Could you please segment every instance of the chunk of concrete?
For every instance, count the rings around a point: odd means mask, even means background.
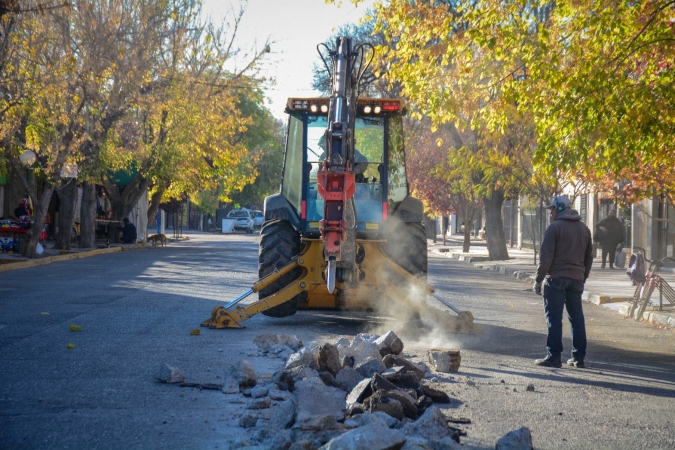
[[[383,390],[392,391],[397,390],[400,388],[394,384],[383,377],[378,373],[371,376],[371,387],[374,392],[378,390]]]
[[[301,348],[298,352],[292,354],[288,359],[285,366],[286,369],[291,369],[295,367],[304,366],[312,368],[316,368],[315,363],[315,354],[319,345],[313,342],[306,347]]]
[[[531,433],[527,427],[522,427],[519,429],[511,431],[498,440],[495,449],[498,450],[528,450],[533,449]]]
[[[429,362],[436,372],[449,373],[457,372],[459,370],[461,359],[460,351],[454,350],[429,349],[427,352]]]
[[[365,378],[355,370],[350,367],[343,367],[337,374],[335,378],[338,382],[346,386],[349,392]]]
[[[303,343],[296,336],[269,334],[265,334],[263,335],[259,335],[254,338],[253,342],[261,351],[271,351],[279,348],[279,346],[287,347],[295,351],[297,351],[303,347]]]
[[[292,393],[289,392],[285,390],[275,389],[270,389],[268,394],[271,399],[277,401],[281,401],[290,400],[295,398]]]
[[[184,376],[178,368],[170,366],[167,364],[162,364],[156,371],[154,377],[157,380],[164,383],[168,383],[172,384],[177,383],[183,383],[185,380]]]
[[[404,434],[410,436],[414,435],[423,437],[429,440],[439,440],[447,436],[453,434],[448,426],[446,418],[438,408],[433,407],[428,409],[427,409],[425,413],[415,421],[406,423],[401,429]]]
[[[305,366],[300,366],[289,369],[285,369],[276,373],[272,378],[272,382],[278,386],[280,390],[294,391],[296,383],[303,379],[319,376],[315,370]]]
[[[385,426],[389,428],[397,428],[400,423],[400,421],[385,413],[378,411],[373,412],[365,412],[351,420],[353,421],[355,426],[364,426],[370,424],[379,424]]]
[[[372,389],[370,384],[371,380],[369,379],[363,379],[357,386],[352,389],[349,393],[346,398],[346,407],[349,408],[356,403],[362,403],[364,399],[372,395]]]
[[[405,416],[403,404],[396,399],[389,395],[388,391],[378,391],[364,400],[363,404],[366,410],[367,411],[372,413],[378,411],[385,413],[398,420],[403,420]]]
[[[250,390],[250,394],[252,398],[261,398],[267,396],[269,391],[267,387],[265,386],[255,386]]]
[[[374,357],[370,356],[355,366],[355,370],[365,378],[369,378],[376,374],[382,373],[386,368],[383,363],[378,357]]]
[[[243,428],[250,428],[255,426],[257,422],[258,418],[256,414],[250,412],[246,412],[240,417],[239,422],[239,426]]]
[[[450,403],[450,397],[443,391],[434,387],[430,386],[425,383],[420,384],[420,389],[426,397],[430,398],[434,403]]]
[[[256,385],[258,377],[254,367],[249,361],[241,360],[227,367],[225,373],[225,380],[234,379],[241,389],[251,388]]]
[[[357,450],[381,450],[401,448],[408,438],[398,430],[388,428],[379,424],[369,424],[355,429],[354,429],[332,439],[326,444],[321,447],[320,450],[340,450],[344,449]]]
[[[272,403],[272,400],[268,397],[263,397],[265,398],[260,398],[252,399],[248,404],[246,408],[250,410],[257,410],[266,409],[270,407]]]
[[[295,400],[291,399],[281,401],[273,405],[271,409],[272,414],[269,420],[270,428],[286,429],[292,427],[295,422],[295,408],[296,410]]]
[[[425,377],[425,371],[421,369],[413,363],[405,358],[399,355],[388,355],[382,359],[386,367],[391,368],[395,366],[400,366],[404,368],[406,372],[411,372],[415,373],[419,381]]]
[[[341,368],[339,354],[337,347],[328,343],[326,343],[319,346],[314,356],[314,366],[319,372],[326,371],[335,376]]]
[[[419,383],[421,379],[418,372],[414,372],[410,371],[403,367],[393,367],[388,369],[381,373],[382,377],[400,387],[405,387],[416,388]]]
[[[312,377],[297,382],[295,386],[295,393],[297,401],[296,410],[296,426],[307,427],[315,426],[323,417],[334,418],[336,421],[344,419],[346,407],[346,398],[347,394],[342,390],[334,387],[326,386],[319,377]]]
[[[393,399],[399,402],[402,405],[404,416],[415,421],[418,417],[418,409],[416,403],[416,399],[412,398],[404,392],[400,390],[394,391],[386,391],[388,396]]]
[[[399,355],[403,351],[404,345],[400,338],[392,331],[390,331],[376,339],[373,343],[377,346],[381,356],[383,357],[389,354]]]
[[[347,386],[337,381],[335,377],[331,373],[326,371],[321,371],[323,372],[319,372],[319,377],[323,382],[327,386],[335,387],[340,389],[344,391],[348,391],[351,390],[347,388]]]

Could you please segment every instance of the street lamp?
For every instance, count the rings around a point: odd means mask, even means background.
[[[19,159],[22,164],[27,167],[31,166],[36,162],[37,158],[37,157],[36,153],[30,150],[24,150],[24,152],[19,155]]]

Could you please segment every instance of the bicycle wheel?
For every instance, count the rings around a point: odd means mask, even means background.
[[[634,292],[633,296],[629,302],[630,304],[629,309],[627,315],[628,317],[632,317],[636,310],[641,296],[641,292],[644,285],[644,283],[638,283]]]
[[[652,295],[658,282],[658,276],[652,274],[652,278],[649,279],[645,287],[645,292],[640,303],[638,311],[635,320],[641,320],[646,307],[650,302],[651,295]]]

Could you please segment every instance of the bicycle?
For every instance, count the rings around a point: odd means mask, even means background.
[[[657,287],[659,290],[659,310],[662,310],[664,295],[671,304],[675,306],[675,290],[660,276],[655,273],[658,269],[661,266],[667,261],[675,262],[675,259],[668,257],[662,258],[658,260],[650,260],[642,256],[645,261],[649,262],[649,266],[644,277],[644,281],[638,281],[635,291],[631,300],[628,312],[628,316],[633,316],[636,310],[635,320],[641,320],[647,306],[652,304],[651,297]]]

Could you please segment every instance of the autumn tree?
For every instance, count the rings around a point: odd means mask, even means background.
[[[85,123],[81,114],[85,106],[86,93],[75,74],[86,76],[81,61],[67,46],[67,37],[60,32],[57,16],[71,14],[71,8],[60,8],[43,12],[24,12],[14,17],[19,23],[10,36],[12,47],[3,68],[3,89],[7,92],[13,92],[16,104],[3,116],[3,149],[15,174],[22,184],[34,207],[34,222],[27,235],[27,242],[22,249],[23,254],[30,257],[35,255],[37,243],[54,189],[61,184],[63,167],[72,162],[78,147],[86,140]],[[31,182],[18,156],[28,151],[33,153],[31,170],[41,179],[43,187],[40,197],[36,185]]]
[[[379,28],[390,42],[396,41],[395,49],[385,53],[383,57],[397,62],[399,70],[389,72],[403,86],[403,94],[415,104],[415,113],[431,119],[433,129],[447,126],[450,147],[461,150],[463,158],[452,158],[460,173],[473,173],[473,188],[481,198],[485,208],[487,228],[488,249],[491,259],[508,259],[501,214],[503,201],[517,186],[517,172],[528,171],[528,166],[514,163],[526,161],[532,151],[535,141],[531,139],[512,145],[516,140],[507,138],[525,134],[520,128],[526,125],[527,115],[522,115],[515,120],[506,112],[498,116],[502,120],[497,123],[490,111],[514,111],[514,100],[493,87],[501,77],[499,66],[486,52],[480,51],[472,40],[468,14],[475,6],[475,2],[421,2],[413,4],[405,1],[392,1],[385,5],[379,5],[375,12]],[[510,83],[520,82],[517,78],[511,76]],[[494,134],[496,129],[502,136]]]
[[[475,193],[473,183],[473,174],[468,172],[455,170],[453,160],[457,155],[458,149],[449,148],[444,144],[448,139],[444,129],[438,130],[434,133],[429,132],[430,124],[422,122],[416,125],[423,130],[411,133],[411,137],[408,141],[408,149],[406,161],[408,177],[415,196],[423,200],[426,205],[434,212],[443,216],[454,214],[461,218],[464,230],[463,252],[469,252],[471,243],[471,231],[475,222],[482,210],[482,203],[480,199]]]
[[[134,174],[128,186],[115,183],[111,171],[104,175],[103,185],[113,201],[113,217],[118,220],[129,212],[144,189],[150,186],[152,194],[148,217],[153,218],[162,199],[192,195],[207,190],[233,186],[239,190],[254,177],[254,157],[249,158],[248,150],[238,137],[252,123],[252,119],[241,114],[240,100],[244,92],[252,93],[260,81],[257,77],[258,64],[268,52],[267,46],[252,56],[242,68],[233,71],[227,68],[237,50],[235,46],[236,30],[244,10],[235,17],[230,28],[217,28],[210,24],[199,22],[199,9],[193,6],[174,16],[168,28],[171,37],[162,49],[159,67],[133,109],[114,131],[107,143],[105,159],[119,169],[130,171]]]
[[[282,122],[274,118],[267,108],[262,105],[262,92],[252,93],[240,97],[240,107],[243,116],[251,118],[251,124],[238,135],[246,149],[247,148],[250,155],[247,160],[255,160],[255,180],[247,184],[240,190],[234,189],[232,184],[222,187],[220,199],[226,202],[230,201],[241,205],[256,206],[262,208],[262,202],[266,197],[279,191],[283,163],[285,126]]]

